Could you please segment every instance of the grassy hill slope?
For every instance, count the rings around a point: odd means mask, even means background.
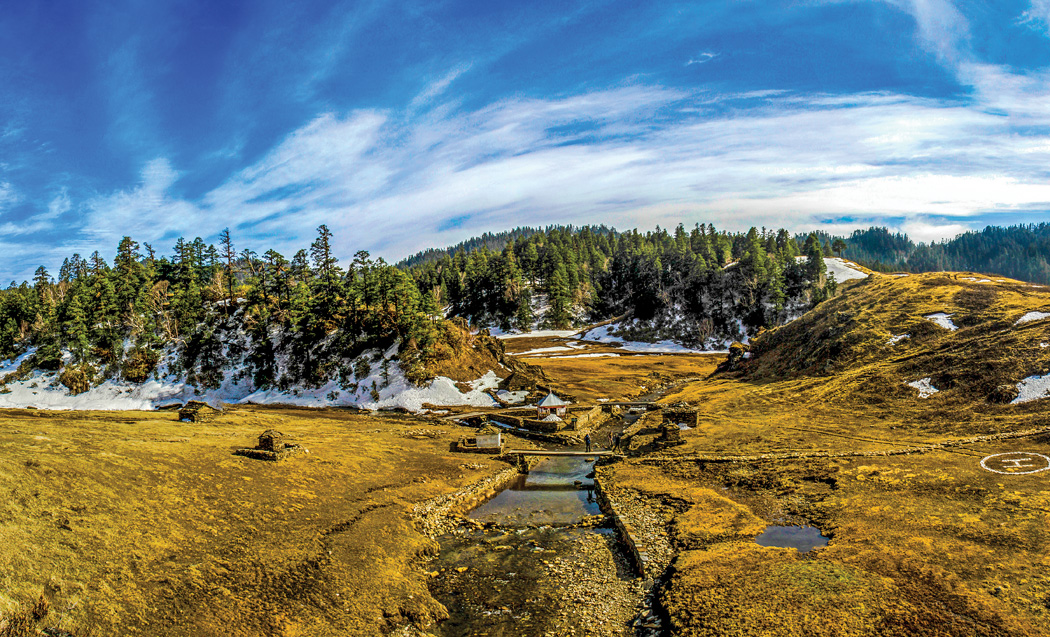
[[[880,420],[887,418],[947,433],[988,433],[999,429],[993,425],[1006,419],[1019,425],[1028,424],[1044,410],[1039,400],[1010,405],[1023,378],[1048,374],[1050,365],[1050,289],[1018,281],[966,273],[931,273],[915,275],[875,275],[847,286],[845,292],[788,325],[764,333],[751,344],[750,358],[739,362],[728,375],[754,387],[777,383],[780,389],[796,394],[795,403],[818,409],[840,407]],[[912,385],[925,379],[937,392],[925,397]],[[940,322],[957,327],[954,331],[927,317],[941,315]],[[1044,312],[1047,317],[1030,320]]]

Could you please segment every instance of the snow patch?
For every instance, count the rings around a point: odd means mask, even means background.
[[[932,384],[930,376],[925,378],[907,383],[907,385],[918,390],[920,399],[925,399],[934,394],[940,392]]]
[[[561,359],[578,358],[586,358],[609,357],[618,357],[622,355],[615,353],[586,353],[584,354],[579,354],[556,356],[551,358]]]
[[[1019,318],[1015,323],[1015,325],[1019,325],[1030,322],[1040,320],[1047,318],[1050,318],[1050,313],[1035,311],[1031,311]]]
[[[941,312],[923,316],[927,319],[935,323],[941,327],[955,332],[958,328],[951,320],[951,314],[947,314],[942,312]]]
[[[651,343],[627,341],[610,333],[616,327],[609,324],[578,333],[577,338],[588,341],[610,344],[615,344],[621,349],[631,352],[654,353],[702,353],[704,350],[691,349],[670,340],[664,340]]]
[[[828,273],[834,274],[836,281],[840,282],[867,278],[869,275],[857,269],[851,264],[843,259],[839,258],[824,258]]]
[[[565,346],[552,346],[554,347],[539,348],[523,352],[511,353],[511,355],[518,356],[532,355],[537,354],[559,352],[567,352],[572,351],[577,348]]]
[[[886,345],[893,345],[902,340],[910,338],[910,334],[903,334],[899,335],[894,335],[887,341]]]
[[[455,382],[445,377],[438,377],[423,387],[417,387],[406,379],[396,359],[396,345],[384,353],[374,350],[366,351],[361,357],[371,361],[381,359],[385,363],[372,363],[370,374],[347,388],[332,380],[317,388],[296,387],[285,390],[256,388],[250,376],[236,366],[226,369],[217,388],[201,390],[187,383],[184,376],[169,372],[178,357],[174,351],[167,352],[159,363],[155,378],[139,384],[115,380],[107,380],[83,393],[74,395],[58,382],[58,373],[36,370],[25,380],[7,383],[5,393],[0,393],[0,408],[34,408],[59,410],[151,410],[158,406],[191,400],[200,400],[216,406],[226,403],[288,404],[302,406],[353,406],[369,409],[401,407],[414,411],[422,411],[424,403],[440,405],[496,406],[496,401],[485,391],[497,388],[501,379],[491,370],[480,378],[468,383],[469,391],[461,391]],[[0,371],[12,372],[31,351],[12,361],[0,364]],[[279,357],[278,368],[286,367],[286,361]]]
[[[566,338],[571,337],[577,334],[579,330],[539,330],[522,333],[503,332],[497,328],[490,328],[490,335],[502,339],[522,338],[533,337],[561,337]]]
[[[529,392],[525,391],[516,391],[500,390],[495,393],[502,400],[510,404],[515,404],[522,403],[527,397]]]
[[[1040,399],[1050,396],[1050,374],[1041,376],[1037,375],[1031,376],[1021,380],[1017,385],[1018,395],[1010,404],[1017,404]]]
[[[857,269],[849,262],[841,258],[835,257],[824,257],[825,266],[828,273],[834,275],[836,281],[840,283],[851,280],[862,279],[867,278],[869,275]],[[798,256],[795,261],[800,262],[808,260],[809,256]]]

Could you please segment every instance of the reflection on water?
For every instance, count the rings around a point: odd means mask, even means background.
[[[809,526],[769,526],[754,540],[760,545],[774,547],[794,548],[804,553],[816,548],[827,546],[829,538],[825,537],[818,528]]]
[[[593,480],[586,477],[593,471],[593,459],[577,457],[553,457],[544,460],[533,468],[530,473],[520,475],[504,490],[495,497],[472,511],[468,516],[474,519],[510,526],[572,524],[587,516],[601,513],[593,494]]]

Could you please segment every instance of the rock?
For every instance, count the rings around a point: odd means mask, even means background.
[[[1019,391],[1015,385],[999,385],[988,395],[987,400],[993,403],[1003,404],[1008,403],[1016,399],[1019,394]]]

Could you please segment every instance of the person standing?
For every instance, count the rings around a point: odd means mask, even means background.
[[[584,441],[586,446],[586,452],[591,452],[591,438],[589,434],[589,433],[585,435],[585,437]]]

